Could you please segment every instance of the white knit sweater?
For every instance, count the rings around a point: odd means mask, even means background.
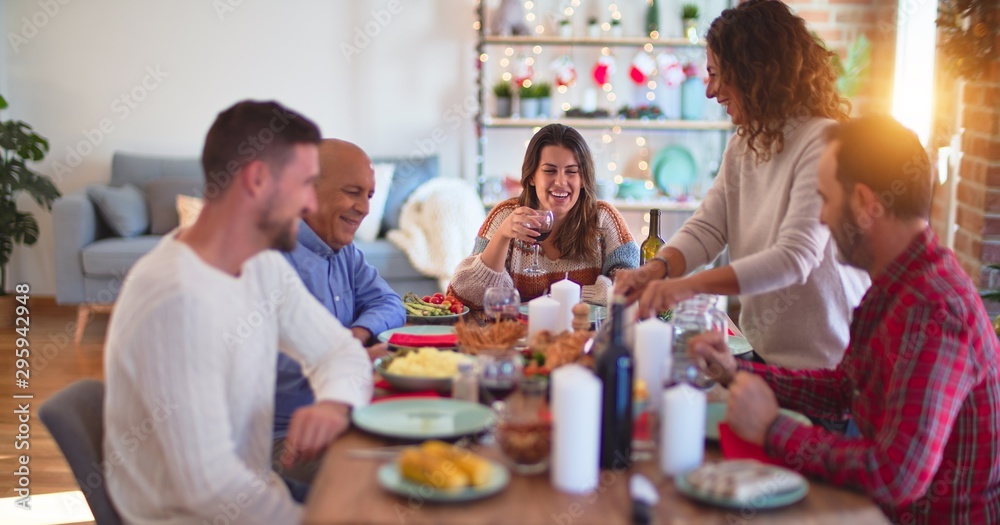
[[[210,266],[171,233],[136,264],[127,277],[110,324],[106,350],[105,451],[109,495],[126,523],[169,525],[220,522],[246,524],[300,523],[302,511],[271,467],[273,408],[278,346],[300,361],[318,399],[338,400],[358,407],[370,401],[372,386],[370,362],[361,344],[309,294],[291,266],[276,252],[261,253],[246,262],[237,278]]]
[[[832,368],[840,361],[849,341],[849,325],[852,313],[870,283],[866,273],[839,263],[828,228],[819,222],[821,200],[817,192],[817,163],[826,145],[823,131],[835,121],[813,118],[791,122],[785,127],[784,149],[766,162],[758,164],[749,152],[745,138],[734,134],[724,153],[722,166],[714,184],[699,209],[666,244],[683,252],[689,272],[714,260],[728,244],[733,268],[739,281],[741,306],[740,327],[756,351],[770,364],[793,368]]]

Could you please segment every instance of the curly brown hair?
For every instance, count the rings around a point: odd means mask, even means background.
[[[741,108],[747,122],[739,126],[736,134],[747,137],[748,146],[759,162],[767,161],[773,153],[780,153],[783,148],[783,128],[787,120],[799,117],[826,117],[842,122],[849,120],[850,103],[837,93],[835,85],[837,77],[832,61],[833,53],[826,49],[819,38],[810,33],[803,19],[793,14],[788,6],[779,0],[751,0],[723,11],[712,23],[706,35],[707,45],[718,61],[721,82],[734,87],[742,93],[744,102]]]
[[[521,184],[523,191],[518,199],[519,205],[537,209],[540,203],[535,187],[532,183],[540,164],[542,148],[552,145],[567,148],[573,153],[578,163],[581,182],[580,194],[576,203],[565,218],[554,236],[554,243],[564,258],[575,259],[583,259],[598,254],[598,212],[594,162],[587,143],[576,129],[562,124],[554,123],[542,128],[530,139],[523,162]]]

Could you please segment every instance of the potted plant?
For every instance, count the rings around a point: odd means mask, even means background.
[[[568,19],[562,19],[559,23],[559,33],[560,37],[568,39],[572,37],[572,29],[571,20],[567,18]]]
[[[612,18],[610,24],[610,28],[611,36],[615,38],[621,38],[623,35],[623,31],[620,18]]]
[[[536,99],[538,100],[538,116],[541,118],[549,118],[551,109],[551,84],[544,82],[540,82],[533,86]]]
[[[692,44],[697,44],[699,41],[698,28],[698,20],[700,13],[698,5],[689,3],[683,5],[681,16],[684,35]]]
[[[598,21],[597,17],[589,17],[588,20],[588,37],[594,39],[600,38],[601,34],[601,30]]]
[[[20,193],[27,192],[39,206],[51,211],[52,202],[62,195],[49,178],[32,170],[27,163],[41,161],[49,149],[48,141],[36,133],[26,122],[15,120],[0,121],[0,297],[0,311],[7,315],[0,314],[0,323],[12,323],[14,307],[13,296],[6,296],[6,270],[15,244],[29,246],[38,241],[39,231],[37,222],[31,213],[18,210],[16,199]],[[0,95],[0,111],[9,108],[6,100]]]
[[[656,0],[650,0],[650,2],[646,12],[646,19],[645,21],[647,34],[652,38],[659,38],[659,10]]]
[[[536,92],[536,88],[528,81],[523,84],[519,89],[519,117],[527,119],[533,119],[538,117],[539,109],[539,101]]]
[[[509,82],[501,80],[494,84],[493,88],[493,92],[496,98],[496,117],[501,118],[508,118],[511,116],[512,104],[512,90]]]

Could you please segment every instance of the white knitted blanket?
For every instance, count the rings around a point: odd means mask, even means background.
[[[473,251],[477,233],[485,218],[484,206],[475,188],[468,182],[457,178],[439,177],[430,180],[416,189],[403,206],[400,217],[400,228],[387,232],[389,241],[406,253],[413,267],[425,275],[437,278],[443,292],[446,288],[458,264]]]

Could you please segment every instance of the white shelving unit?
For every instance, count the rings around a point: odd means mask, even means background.
[[[525,143],[535,130],[553,122],[558,122],[585,132],[618,136],[624,132],[650,137],[669,132],[715,132],[705,138],[713,141],[707,152],[702,151],[711,161],[718,162],[727,139],[734,128],[729,120],[701,120],[629,119],[613,115],[602,118],[557,117],[545,118],[499,118],[489,114],[487,107],[492,96],[487,58],[499,56],[504,48],[528,50],[542,46],[548,49],[556,49],[558,53],[572,53],[573,48],[609,48],[622,54],[644,50],[648,53],[671,49],[702,53],[706,45],[705,41],[692,42],[685,38],[651,38],[647,36],[613,36],[605,32],[598,38],[583,36],[566,37],[549,34],[536,34],[524,36],[502,36],[486,34],[486,1],[479,3],[478,43],[477,47],[478,55],[483,58],[477,77],[477,84],[480,107],[477,117],[477,179],[482,183],[486,174],[490,135],[497,134],[506,149],[520,137],[517,130],[524,130]],[[664,212],[661,233],[668,237],[697,208],[698,200],[680,201],[661,196],[640,200],[610,199],[611,203],[622,212],[634,236],[640,241],[647,235],[648,211],[654,207]],[[504,163],[509,164],[515,155],[505,149],[501,156]],[[595,156],[603,144],[598,140],[590,143]],[[686,137],[688,143],[704,144],[703,140]],[[627,98],[623,92],[621,101],[612,106],[621,105]],[[534,69],[544,69],[546,64],[538,63]],[[622,174],[623,161],[619,164],[618,175]],[[589,74],[585,71],[580,71],[581,78]],[[523,150],[516,153],[517,158],[523,155]],[[711,172],[711,169],[702,169],[701,173]],[[509,49],[505,56],[511,57]],[[508,173],[513,170],[499,170]],[[621,63],[619,67],[629,67]]]

